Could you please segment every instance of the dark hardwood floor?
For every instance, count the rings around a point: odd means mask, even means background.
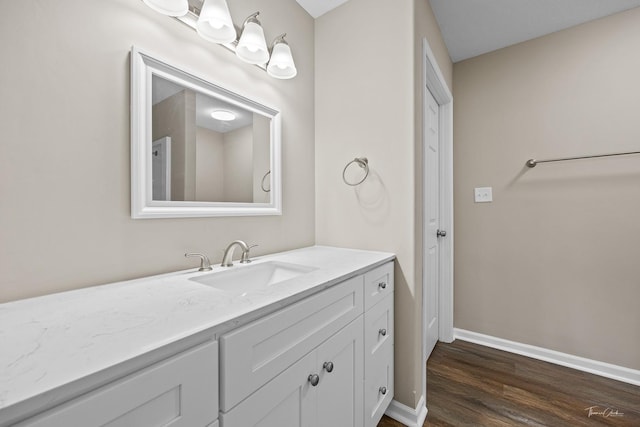
[[[423,426],[547,426],[551,427],[570,426],[627,426],[640,427],[640,387],[517,355],[458,340],[451,344],[438,343],[427,364],[427,398],[428,416]],[[377,427],[399,427],[404,425],[385,416]]]

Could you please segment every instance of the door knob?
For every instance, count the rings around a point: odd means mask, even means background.
[[[437,234],[436,232],[437,237],[445,237],[447,233],[446,232],[445,230],[437,230]]]

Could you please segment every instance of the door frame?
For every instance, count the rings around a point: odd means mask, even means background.
[[[422,57],[423,83],[422,104],[423,112],[422,117],[423,135],[421,143],[423,147],[422,166],[423,186],[423,200],[426,200],[426,188],[424,184],[425,150],[424,112],[426,107],[426,91],[430,91],[439,106],[439,135],[440,189],[439,193],[440,211],[440,228],[447,231],[447,236],[439,241],[439,299],[438,303],[439,341],[450,342],[454,341],[453,330],[453,222],[453,97],[441,72],[427,39],[423,38],[423,53]],[[422,263],[422,339],[425,340],[426,328],[426,317],[425,302],[426,298],[425,285],[424,263]],[[421,348],[422,393],[426,403],[426,369],[424,347],[424,342]],[[426,240],[422,237],[422,252],[424,252]],[[424,216],[422,226],[424,231]]]

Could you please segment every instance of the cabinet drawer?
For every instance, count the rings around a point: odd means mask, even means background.
[[[394,293],[390,293],[365,313],[365,394],[364,398],[365,414],[365,426],[376,426],[393,398],[394,376]],[[386,388],[386,395],[381,392],[382,387]]]
[[[31,427],[106,426],[111,427],[142,426],[149,427],[170,425],[174,427],[206,426],[218,418],[217,357],[217,342],[208,342],[179,354],[100,388],[88,394],[61,405],[16,425],[22,427]]]
[[[389,262],[369,272],[365,273],[365,310],[368,310],[380,301],[387,295],[394,291],[394,277],[393,273],[394,269],[394,262]]]
[[[394,348],[390,341],[388,341],[379,348],[375,355],[367,358],[368,363],[365,372],[364,406],[365,410],[364,418],[366,427],[376,427],[393,398],[394,392],[394,373],[393,354]]]
[[[393,306],[394,302],[393,293],[390,293],[370,310],[365,313],[365,337],[364,341],[365,345],[365,359],[367,361],[385,346],[393,346],[394,340],[394,315]]]
[[[363,276],[358,276],[335,286],[222,336],[220,340],[220,350],[221,410],[227,412],[253,392],[265,384],[349,323],[363,312]]]

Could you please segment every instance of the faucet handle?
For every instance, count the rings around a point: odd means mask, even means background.
[[[253,261],[249,258],[249,253],[250,249],[254,247],[259,246],[258,244],[254,244],[252,245],[248,245],[246,251],[243,251],[241,258],[240,263],[249,263]]]
[[[203,254],[199,253],[185,253],[185,257],[200,257],[200,261],[201,261],[199,270],[197,271],[211,271],[212,269],[210,262],[207,256]]]

